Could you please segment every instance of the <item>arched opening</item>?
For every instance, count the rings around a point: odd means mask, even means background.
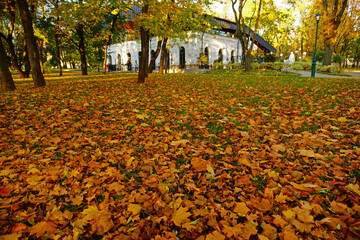
[[[204,54],[206,57],[206,62],[203,64],[205,64],[205,68],[207,68],[208,70],[209,66],[209,49],[207,46],[204,50]]]
[[[179,53],[179,64],[181,69],[185,69],[186,62],[185,55],[185,48],[183,47],[181,47]]]
[[[108,55],[107,60],[108,58],[108,64],[112,65],[112,59],[111,55]]]
[[[219,49],[218,56],[218,62],[223,63],[223,50],[221,49]]]
[[[235,52],[233,49],[231,52],[231,60],[230,60],[233,64],[235,61]]]
[[[130,70],[131,72],[132,67],[131,58],[131,54],[129,53],[127,53],[127,59],[128,57],[126,64],[129,72]]]
[[[151,58],[154,58],[156,53],[155,50],[151,50]],[[153,70],[157,69],[156,68],[156,62],[154,62],[153,67],[152,71]]]

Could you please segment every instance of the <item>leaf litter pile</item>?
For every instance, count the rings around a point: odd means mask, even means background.
[[[360,239],[360,233],[360,126],[360,82],[353,79],[319,79],[218,75],[154,75],[143,85],[136,84],[136,75],[111,74],[106,76],[77,77],[49,80],[45,89],[33,89],[29,82],[20,83],[16,92],[1,95],[0,130],[0,203],[0,239],[238,239]]]

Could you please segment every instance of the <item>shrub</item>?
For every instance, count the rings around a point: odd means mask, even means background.
[[[284,59],[283,58],[279,58],[279,62],[283,63],[284,61]]]
[[[344,59],[340,54],[337,54],[333,56],[333,62],[337,63],[339,65],[339,69],[341,72],[341,65]]]
[[[264,58],[264,61],[267,62],[275,62],[276,58],[276,56],[272,54],[266,54]]]
[[[331,73],[336,71],[337,67],[334,65],[330,65],[326,66],[317,66],[316,70],[320,72]]]
[[[222,63],[219,61],[214,61],[213,66],[214,69],[223,69],[224,66],[223,63]]]
[[[302,64],[297,62],[293,64],[290,66],[290,69],[297,70],[304,70]]]
[[[251,64],[251,68],[254,69],[260,69],[261,68],[261,64],[260,64],[256,62],[252,62]]]
[[[316,61],[321,62],[323,61],[324,57],[324,52],[320,51],[316,53]]]
[[[311,70],[312,66],[312,63],[308,62],[301,62],[301,64],[303,68],[303,70]]]

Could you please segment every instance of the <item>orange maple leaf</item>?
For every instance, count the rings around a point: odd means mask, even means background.
[[[173,217],[173,221],[177,226],[181,226],[181,223],[191,221],[187,218],[192,215],[188,211],[187,213],[188,209],[187,207],[181,207],[174,213]]]
[[[56,229],[56,225],[52,222],[39,222],[31,228],[30,235],[36,235],[37,238],[39,238],[43,236],[45,232],[50,233],[50,234],[54,233]]]

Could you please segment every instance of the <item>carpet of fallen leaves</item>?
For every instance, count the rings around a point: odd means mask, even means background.
[[[313,79],[290,77],[237,76],[213,74],[197,75],[154,75],[143,85],[136,84],[136,75],[108,74],[47,79],[48,85],[45,89],[34,89],[30,81],[17,82],[17,92],[1,95],[0,130],[0,239],[219,239],[360,239],[360,234],[360,143],[360,83],[358,79]]]

